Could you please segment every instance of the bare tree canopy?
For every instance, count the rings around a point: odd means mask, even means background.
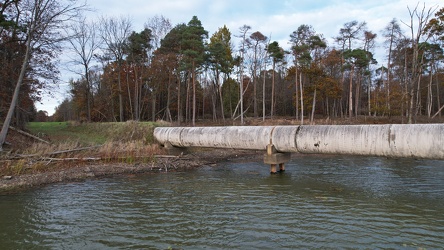
[[[15,24],[10,26],[10,32],[12,32],[12,37],[16,37],[25,49],[20,70],[8,112],[4,121],[0,135],[0,151],[5,141],[11,119],[17,105],[20,89],[30,65],[37,67],[42,66],[39,62],[43,58],[38,58],[37,54],[43,51],[51,51],[56,54],[51,54],[44,56],[43,60],[51,60],[51,56],[55,58],[61,42],[65,41],[68,37],[63,35],[61,31],[74,17],[79,16],[80,12],[85,9],[85,4],[74,0],[61,1],[53,0],[25,0],[16,2],[13,7],[16,15]]]

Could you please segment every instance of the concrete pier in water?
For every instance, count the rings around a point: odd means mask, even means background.
[[[438,159],[444,159],[444,124],[389,124],[385,125],[310,125],[288,126],[239,126],[217,127],[156,127],[153,134],[159,143],[176,147],[203,147],[260,150],[265,150],[264,163],[274,165],[266,161],[274,158],[279,159],[275,164],[280,164],[279,161],[289,160],[288,153],[301,153],[365,155],[374,156],[419,158]],[[275,154],[285,154],[278,156]]]

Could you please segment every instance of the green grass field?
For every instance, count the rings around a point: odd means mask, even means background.
[[[154,142],[152,133],[156,124],[151,122],[138,122],[130,121],[121,123],[114,122],[110,123],[90,123],[78,124],[70,122],[31,122],[27,125],[27,129],[33,134],[43,138],[44,139],[49,139],[52,143],[76,142],[82,145],[95,145],[102,144],[109,141],[119,141],[142,140],[148,143]]]

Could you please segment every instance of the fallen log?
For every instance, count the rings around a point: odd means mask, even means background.
[[[9,160],[15,160],[29,158],[38,156],[42,158],[36,159],[38,161],[90,161],[111,160],[120,160],[130,158],[128,157],[135,158],[145,158],[150,157],[152,156],[140,156],[118,157],[69,157],[65,158],[47,157],[43,157],[43,155],[53,155],[54,151],[53,153],[42,154],[22,155],[17,155],[8,159]],[[166,155],[153,155],[152,157],[157,158],[174,159],[189,159],[189,157],[178,156]],[[68,151],[73,151],[71,150],[65,150]],[[62,152],[63,151],[59,151],[58,153]]]
[[[14,156],[13,158],[15,159],[19,159],[26,158],[42,156],[47,155],[55,155],[60,154],[73,152],[87,150],[97,148],[103,146],[101,145],[98,145],[94,146],[78,148],[74,149],[57,151],[46,153],[40,154],[40,153],[24,155],[19,154]]]
[[[41,139],[41,138],[28,133],[24,131],[11,126],[9,128],[25,136],[32,138],[36,140],[47,144],[51,144],[51,143],[45,140]]]

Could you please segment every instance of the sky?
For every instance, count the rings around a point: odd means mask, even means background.
[[[88,13],[88,18],[93,20],[99,17],[129,17],[134,31],[141,32],[149,19],[161,15],[170,20],[173,26],[182,23],[187,24],[195,15],[201,21],[202,25],[211,37],[217,30],[225,25],[232,32],[232,37],[240,33],[239,28],[245,25],[251,26],[251,32],[259,31],[273,41],[278,41],[280,46],[287,50],[290,46],[289,41],[290,34],[303,24],[311,25],[318,34],[322,34],[327,41],[329,46],[335,46],[333,37],[338,36],[340,29],[347,23],[351,21],[366,22],[368,30],[378,34],[375,52],[375,56],[379,61],[383,60],[384,48],[382,42],[381,32],[394,17],[399,21],[403,30],[407,33],[408,27],[401,22],[410,23],[409,7],[412,11],[417,5],[419,10],[434,8],[440,8],[444,6],[442,0],[353,0],[218,0],[88,0],[88,5],[93,11]],[[63,74],[59,89],[53,90],[54,97],[44,96],[42,102],[36,104],[37,110],[46,110],[50,116],[54,113],[56,107],[67,97],[67,84],[69,74]]]

